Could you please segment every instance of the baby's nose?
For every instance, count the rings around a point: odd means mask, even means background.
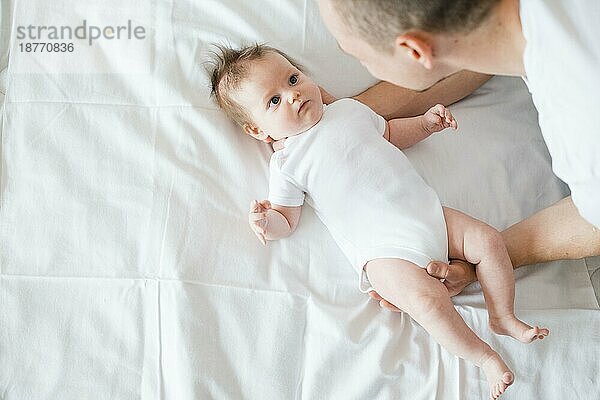
[[[293,91],[288,98],[288,102],[289,104],[293,104],[294,101],[300,97],[300,93],[297,91]]]

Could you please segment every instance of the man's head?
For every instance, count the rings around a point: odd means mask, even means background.
[[[301,133],[316,124],[321,118],[323,105],[319,88],[312,80],[302,73],[301,67],[283,52],[268,46],[257,44],[237,49],[220,46],[214,54],[214,66],[211,73],[212,93],[220,107],[249,134],[257,139],[269,142]]]
[[[441,79],[462,69],[440,57],[439,38],[458,37],[473,31],[482,24],[501,0],[369,0],[319,0],[321,15],[326,25],[344,51],[357,58],[376,77],[399,85],[417,90],[425,89]]]

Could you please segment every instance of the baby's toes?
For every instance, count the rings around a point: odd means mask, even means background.
[[[496,384],[494,387],[493,391],[492,396],[493,399],[497,399],[499,396],[500,395],[499,384]]]
[[[505,385],[505,390],[507,386],[512,384],[514,381],[514,375],[512,374],[513,373],[508,371],[503,373],[502,381]]]
[[[505,389],[501,383],[497,383],[494,388],[493,398],[497,400],[504,391],[504,389]]]
[[[529,329],[523,334],[523,338],[527,344],[537,339],[540,334],[540,329],[536,326]]]

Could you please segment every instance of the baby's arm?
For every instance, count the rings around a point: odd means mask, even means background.
[[[265,246],[267,240],[277,240],[289,236],[297,227],[301,213],[301,206],[288,207],[272,204],[267,200],[260,201],[262,202],[253,201],[250,207],[249,220],[250,227]]]
[[[449,110],[439,103],[422,115],[417,117],[392,119],[388,122],[384,136],[390,142],[400,149],[408,148],[426,138],[432,134],[449,127],[457,129],[458,125]]]

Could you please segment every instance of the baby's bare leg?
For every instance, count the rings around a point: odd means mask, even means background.
[[[414,319],[440,344],[453,354],[472,362],[484,370],[490,386],[490,397],[496,399],[513,381],[513,375],[501,358],[488,344],[484,342],[467,326],[454,307],[446,288],[439,280],[429,276],[425,270],[410,262],[398,259],[377,259],[369,262],[365,267],[370,282],[373,287],[382,297],[399,308],[405,311]]]
[[[537,338],[542,339],[550,333],[547,328],[532,327],[516,318],[514,314],[514,280],[513,267],[500,233],[488,225],[456,210],[444,207],[443,209],[448,231],[449,257],[463,259],[475,265],[478,278],[480,282],[488,309],[490,328],[498,334],[508,335],[524,343],[529,343]]]

